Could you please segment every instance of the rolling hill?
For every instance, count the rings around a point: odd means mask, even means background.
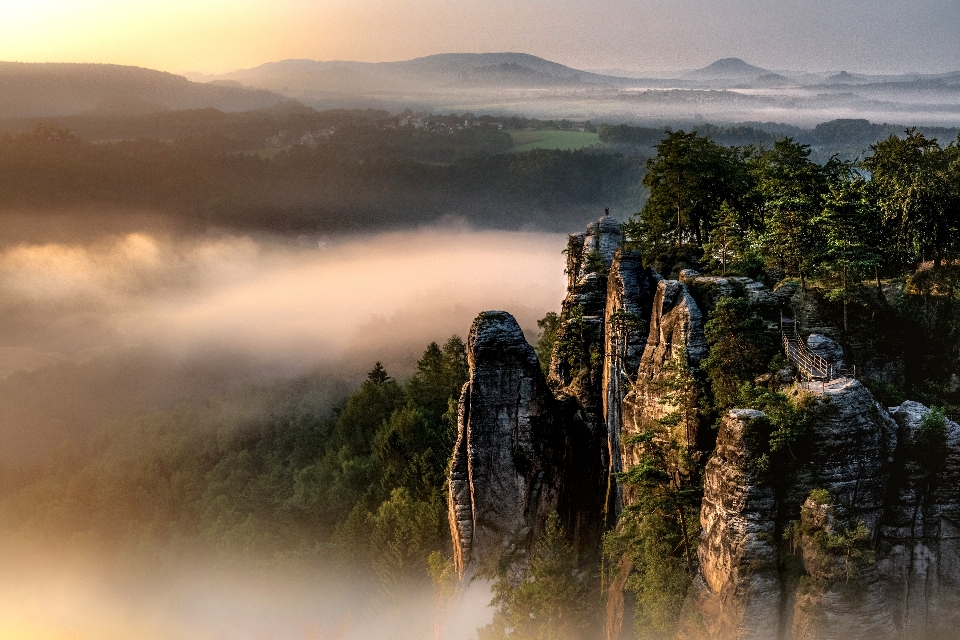
[[[36,63],[0,62],[0,117],[61,116],[100,110],[140,113],[154,111],[206,108],[214,108],[224,111],[242,111],[273,106],[289,99],[265,90],[193,82],[179,75],[139,67],[105,64]]]
[[[389,94],[401,92],[432,92],[482,87],[487,88],[570,86],[581,85],[633,86],[639,84],[637,80],[582,71],[527,54],[517,53],[454,53],[434,55],[405,61],[372,63],[344,61],[283,60],[219,75],[190,74],[191,78],[201,81],[233,80],[251,86],[296,96],[300,92],[318,92],[352,94]]]

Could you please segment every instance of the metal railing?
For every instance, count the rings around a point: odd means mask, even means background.
[[[847,377],[856,377],[856,368],[838,367],[810,350],[800,336],[795,319],[785,318],[781,312],[780,330],[785,354],[790,362],[794,364],[802,378],[810,381],[829,382],[836,379]]]

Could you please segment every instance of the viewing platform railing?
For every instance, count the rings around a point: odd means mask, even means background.
[[[801,337],[795,319],[784,317],[781,312],[780,330],[783,346],[786,357],[796,368],[802,379],[809,381],[827,382],[846,377],[856,377],[856,368],[838,367],[810,350]]]

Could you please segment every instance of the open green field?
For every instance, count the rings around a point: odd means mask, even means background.
[[[599,143],[599,136],[595,133],[572,131],[548,130],[510,130],[508,131],[515,144],[509,151],[516,152],[522,152],[534,149],[549,149],[576,150]]]

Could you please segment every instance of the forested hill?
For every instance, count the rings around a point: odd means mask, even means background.
[[[28,134],[0,137],[0,210],[77,209],[96,207],[148,209],[165,213],[183,223],[286,232],[346,232],[363,229],[387,229],[435,222],[446,216],[468,221],[480,227],[519,228],[523,226],[560,231],[606,205],[638,207],[642,164],[639,158],[582,151],[538,150],[514,154],[469,154],[446,165],[402,157],[358,157],[356,145],[297,145],[269,157],[225,151],[222,138],[198,138],[171,144],[148,139],[102,144],[89,143],[63,130],[41,127]],[[399,142],[424,154],[456,155],[461,140],[472,139],[462,148],[503,145],[498,136],[470,133],[433,139],[415,134],[398,133]]]
[[[466,114],[391,113],[379,110],[317,110],[287,102],[267,109],[230,113],[212,108],[142,113],[102,110],[84,115],[0,120],[0,161],[0,210],[87,210],[94,208],[150,210],[175,218],[179,224],[302,233],[346,232],[362,229],[388,229],[454,219],[482,227],[563,231],[580,226],[605,206],[618,216],[628,216],[643,206],[645,164],[672,129]],[[858,120],[837,120],[809,129],[758,123],[734,126],[698,125],[692,129],[701,137],[748,154],[771,148],[781,137],[809,145],[810,159],[822,165],[835,155],[843,161],[867,156],[871,145],[891,135],[904,136],[904,127]],[[916,130],[928,139],[955,140],[958,130],[928,127]]]
[[[286,98],[268,91],[221,85],[196,83],[174,74],[139,67],[105,64],[39,63],[0,62],[0,117],[37,116],[58,116],[83,113],[98,109],[104,111],[147,113],[173,109],[217,108],[227,111],[238,111],[269,107],[284,102]]]

